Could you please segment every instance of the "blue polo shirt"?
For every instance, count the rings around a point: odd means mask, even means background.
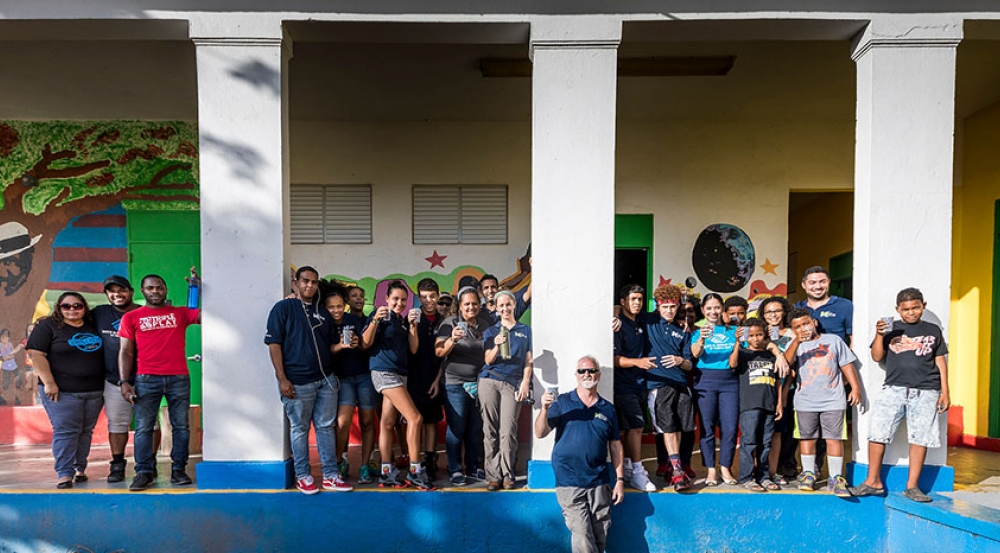
[[[292,384],[303,385],[322,379],[324,374],[332,374],[332,353],[329,347],[335,338],[333,334],[333,321],[328,311],[316,302],[307,304],[296,298],[289,298],[280,301],[274,305],[268,317],[264,344],[280,344],[285,375]]]
[[[373,324],[377,325],[375,338],[369,350],[370,356],[369,367],[371,371],[388,371],[403,375],[407,374],[409,347],[409,323],[406,318],[391,312],[389,316],[379,321],[374,321],[375,312],[369,317],[366,328]]]
[[[342,378],[369,373],[369,366],[370,354],[360,347],[361,335],[366,325],[366,319],[345,312],[341,323],[334,322],[334,334],[338,343],[342,340],[342,331],[345,326],[351,326],[359,341],[359,346],[353,349],[349,348],[342,349],[335,357],[334,361],[336,375]]]
[[[645,326],[647,343],[645,357],[651,356],[655,358],[658,367],[646,371],[646,386],[648,390],[656,389],[669,385],[687,385],[687,373],[680,366],[664,367],[660,361],[661,357],[667,355],[676,355],[688,360],[692,359],[689,334],[673,322],[664,320],[658,313],[652,313],[646,318],[647,322]]]
[[[832,295],[825,304],[815,309],[808,306],[807,300],[798,301],[794,307],[808,309],[817,321],[820,334],[834,334],[838,336],[846,343],[850,344],[850,337],[853,333],[852,321],[853,317],[853,303],[849,300]]]
[[[618,425],[613,405],[600,396],[592,407],[585,406],[579,397],[577,391],[572,391],[558,396],[548,410],[548,425],[556,430],[556,436],[551,459],[557,487],[569,487],[590,488],[602,485],[609,485],[611,481],[607,459],[609,442],[620,440]]]
[[[705,340],[703,351],[701,355],[697,360],[697,367],[701,370],[723,370],[730,371],[729,357],[736,345],[736,327],[729,327],[721,325],[715,325],[713,336]],[[693,333],[690,340],[692,344],[698,340],[699,334]]]
[[[532,337],[530,327],[522,323],[517,323],[510,330],[509,336],[511,355],[510,359],[506,360],[501,359],[499,355],[494,359],[494,363],[485,365],[480,375],[481,378],[490,378],[507,382],[517,388],[523,379],[527,353],[532,351]],[[499,323],[485,330],[483,339],[484,349],[488,351],[494,347],[494,340],[499,334],[501,326]]]
[[[645,350],[646,339],[644,326],[639,322],[630,318],[623,314],[619,314],[618,318],[622,325],[619,331],[614,334],[614,355],[632,359],[642,358]],[[616,367],[613,373],[614,395],[621,395],[642,393],[646,390],[645,375],[646,371],[635,367]]]

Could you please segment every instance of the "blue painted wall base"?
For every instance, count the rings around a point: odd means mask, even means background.
[[[196,466],[197,484],[198,488],[208,490],[221,489],[250,489],[279,490],[293,487],[294,481],[294,468],[291,458],[283,461],[203,461]]]
[[[922,470],[919,482],[920,488],[925,492],[935,492],[954,491],[954,468],[949,466],[938,466],[926,465]],[[884,465],[881,472],[883,482],[889,491],[901,492],[905,490],[908,477],[908,465]],[[867,477],[869,465],[851,462],[846,465],[845,476],[852,486],[859,486]]]
[[[932,503],[916,503],[905,498],[895,492],[886,498],[887,530],[889,536],[887,553],[916,553],[950,551],[969,553],[1000,553],[1000,511],[934,494]]]
[[[534,490],[547,489],[555,489],[555,479],[551,461],[533,460],[529,460],[527,468],[527,487]]]

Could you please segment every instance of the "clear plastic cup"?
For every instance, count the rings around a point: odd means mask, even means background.
[[[881,320],[882,321],[886,323],[887,327],[885,331],[887,333],[892,331],[893,329],[894,318],[893,316],[890,316],[886,317],[882,317]]]

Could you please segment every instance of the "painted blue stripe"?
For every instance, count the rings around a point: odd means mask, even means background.
[[[127,233],[125,228],[119,227],[89,227],[79,228],[67,227],[58,234],[52,247],[92,247],[123,248],[127,247]]]
[[[127,274],[128,264],[123,262],[53,262],[49,282],[102,282],[108,275],[117,274]]]
[[[919,483],[920,487],[926,492],[954,491],[954,468],[950,466],[925,465],[921,472]],[[882,480],[889,490],[905,490],[908,478],[908,467],[904,465],[882,465]],[[845,477],[857,486],[867,478],[868,465],[854,462],[848,462],[845,468]]]
[[[241,462],[219,461],[203,461],[196,466],[197,483],[198,489],[279,489],[292,487],[294,480],[294,469],[292,458],[285,461],[245,461]]]

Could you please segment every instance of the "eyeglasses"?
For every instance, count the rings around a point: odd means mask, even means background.
[[[64,310],[79,310],[84,308],[84,305],[81,303],[74,303],[70,304],[68,303],[64,303],[59,305],[60,308]]]
[[[576,372],[580,375],[588,374],[595,375],[593,374],[598,374],[601,370],[594,368],[578,368]]]

